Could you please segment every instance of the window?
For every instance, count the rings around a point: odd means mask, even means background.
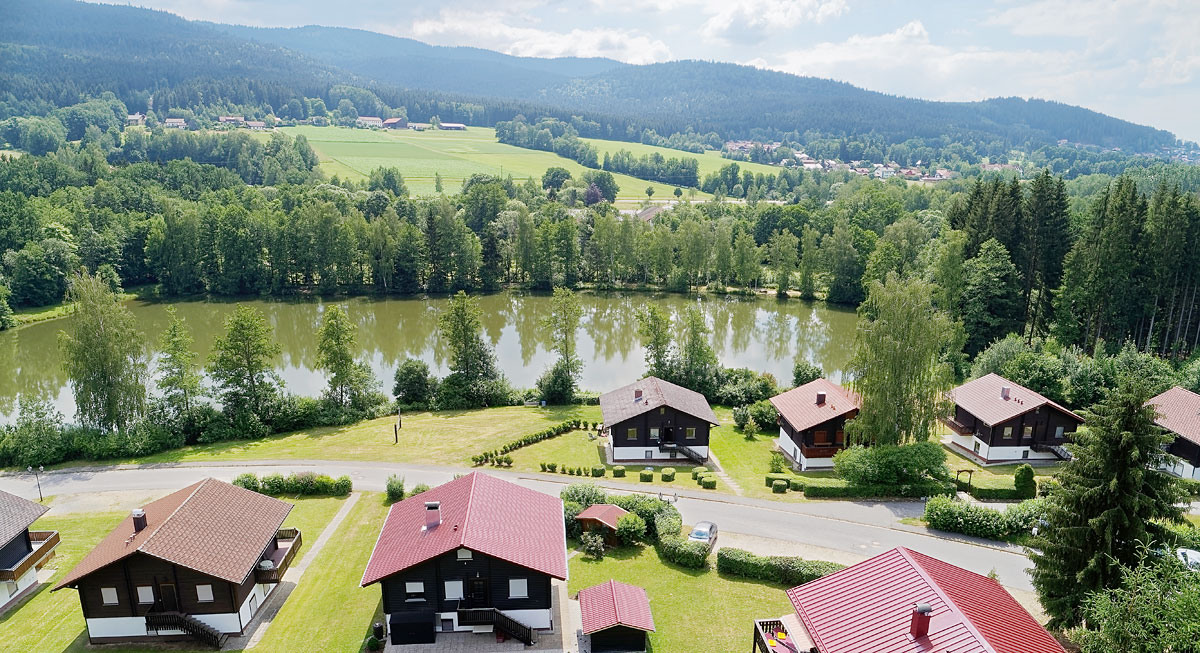
[[[653,458],[653,451],[651,450],[645,450],[645,459],[648,460],[652,460]]]
[[[1030,452],[1027,448],[1022,451],[1022,459],[1028,459],[1030,454]]]
[[[17,586],[16,582],[12,580],[7,580],[9,581],[5,581],[5,586],[7,593],[8,597],[10,598],[17,593]]]
[[[152,586],[136,586],[138,604],[153,604],[155,600]]]
[[[528,598],[528,581],[524,578],[513,578],[509,580],[509,599]]]
[[[455,581],[445,581],[445,600],[460,600],[464,598],[463,589],[464,589],[463,582],[464,581],[459,580]]]
[[[659,412],[660,415],[665,415],[665,407],[660,407]]]
[[[688,440],[692,440],[696,439],[696,427],[687,427],[685,433],[685,438]]]
[[[627,440],[633,441],[638,439],[637,428],[631,428],[627,430]]]
[[[1024,426],[1023,438],[1032,438],[1033,432],[1033,426]]]
[[[650,440],[658,440],[660,436],[658,428],[649,428],[649,436]]]
[[[457,549],[457,560],[461,561],[472,560],[472,551],[468,549],[462,548]]]
[[[197,597],[198,602],[205,603],[214,601],[213,588],[211,584],[196,585]]]
[[[1058,426],[1055,430],[1055,438],[1060,439],[1064,437],[1064,426]]]
[[[1003,439],[1013,439],[1013,427],[1009,426],[1004,428],[1003,435]]]
[[[424,591],[424,582],[405,582],[405,601],[425,601]]]
[[[978,440],[976,440],[973,447],[973,451],[978,454],[980,452],[981,444]]]
[[[118,597],[116,587],[102,587],[101,590],[102,605],[118,605]]]

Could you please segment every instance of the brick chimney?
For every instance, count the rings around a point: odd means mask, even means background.
[[[135,534],[145,529],[147,522],[146,514],[143,508],[132,509],[132,514],[134,530]]]
[[[425,513],[426,517],[425,530],[432,530],[441,524],[440,501],[425,502]]]
[[[823,390],[816,393],[816,405],[823,405],[826,401],[826,394]]]
[[[918,603],[914,605],[910,627],[910,634],[915,638],[920,638],[928,635],[932,609],[931,605],[927,603]]]

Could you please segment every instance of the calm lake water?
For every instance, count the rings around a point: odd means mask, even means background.
[[[624,293],[580,294],[583,316],[577,338],[578,354],[585,363],[581,384],[584,389],[602,391],[631,382],[644,373],[645,366],[634,314],[641,305],[653,301],[677,316],[687,304],[700,307],[709,322],[713,346],[723,365],[771,372],[783,383],[790,383],[793,358],[799,353],[820,365],[836,379],[849,359],[856,317],[854,311],[808,302],[759,298],[701,298],[670,294]],[[358,342],[363,354],[389,394],[394,370],[406,357],[422,358],[441,375],[446,374],[447,354],[436,333],[437,316],[447,298],[383,299],[357,298],[336,301],[358,326]],[[21,398],[49,399],[68,418],[74,414],[73,398],[61,363],[56,334],[67,324],[60,319],[0,333],[0,337],[0,419],[11,421]],[[554,359],[538,323],[549,312],[550,296],[521,293],[501,293],[479,297],[487,337],[494,346],[500,367],[514,385],[528,388]],[[326,382],[314,367],[317,354],[315,333],[328,302],[256,300],[245,302],[265,312],[283,349],[276,369],[290,392],[313,396],[320,395]],[[158,337],[168,322],[166,306],[174,305],[195,336],[195,348],[205,360],[235,303],[204,301],[157,303],[135,301],[129,304],[154,354]]]

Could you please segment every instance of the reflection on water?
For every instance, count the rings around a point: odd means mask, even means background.
[[[644,372],[643,352],[636,334],[635,310],[651,300],[676,315],[689,303],[702,308],[711,326],[714,349],[723,365],[771,372],[783,383],[790,383],[792,359],[798,353],[822,366],[830,374],[838,378],[850,355],[855,321],[854,311],[794,300],[689,297],[673,294],[619,293],[581,294],[584,313],[578,337],[578,354],[584,361],[582,387],[599,392],[631,381]],[[407,356],[424,359],[443,376],[446,372],[446,352],[436,333],[437,316],[446,298],[409,299],[354,298],[337,301],[359,327],[358,339],[363,355],[389,392],[394,368]],[[0,334],[0,376],[0,416],[10,420],[21,397],[49,399],[68,417],[75,411],[56,340],[64,321],[51,321]],[[515,386],[530,387],[553,359],[539,324],[550,308],[549,296],[520,293],[500,293],[479,297],[485,332],[494,346],[501,368]],[[318,396],[326,383],[315,366],[317,330],[325,301],[245,301],[265,313],[283,350],[276,369],[292,393]],[[189,301],[172,304],[193,332],[196,350],[206,359],[227,315],[236,306],[233,302]],[[130,306],[154,351],[158,336],[167,324],[166,303],[132,302]]]

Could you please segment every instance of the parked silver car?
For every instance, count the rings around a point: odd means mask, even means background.
[[[704,543],[711,552],[716,542],[718,535],[718,529],[715,523],[707,521],[701,521],[694,526],[688,536],[688,540]]]

